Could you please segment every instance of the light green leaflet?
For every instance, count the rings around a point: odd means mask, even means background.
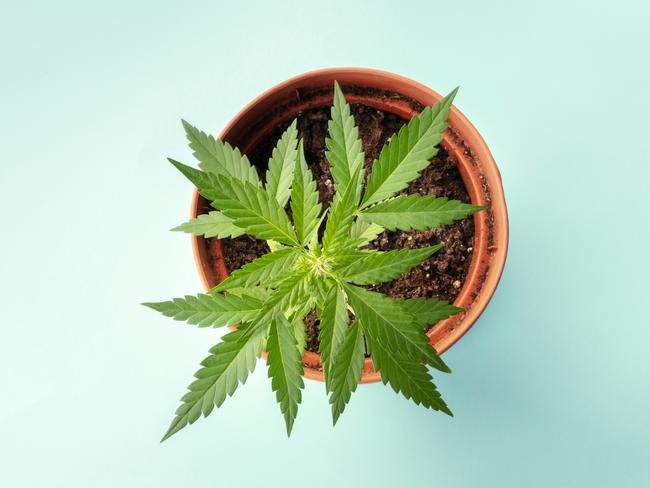
[[[266,187],[269,194],[277,199],[280,205],[284,207],[289,199],[291,191],[291,185],[296,162],[297,152],[296,148],[298,141],[297,122],[295,119],[282,135],[277,145],[273,150],[272,155],[268,163],[268,169],[266,175]]]
[[[331,112],[331,118],[328,124],[329,134],[326,140],[327,151],[326,156],[331,165],[331,172],[338,192],[340,196],[351,182],[354,204],[357,204],[361,193],[363,176],[361,171],[364,163],[364,154],[361,141],[358,136],[358,129],[339,85],[336,81],[334,87],[334,100]]]
[[[363,221],[384,227],[391,230],[409,231],[414,229],[423,230],[439,227],[444,224],[450,224],[455,221],[463,219],[483,208],[483,207],[464,203],[457,200],[449,200],[444,197],[414,195],[400,196],[380,203],[362,212],[359,217]]]
[[[196,218],[182,224],[172,229],[174,231],[179,231],[207,238],[217,237],[220,238],[233,238],[244,234],[244,230],[234,225],[233,220],[218,211],[214,211],[200,215]]]
[[[268,373],[272,381],[272,388],[276,393],[276,397],[286,421],[287,434],[290,434],[297,414],[298,407],[301,401],[301,391],[304,386],[302,377],[304,373],[301,362],[302,358],[302,351],[297,348],[298,344],[291,325],[283,314],[279,314],[272,323],[267,343],[268,357]]]
[[[442,135],[447,128],[447,118],[454,98],[458,90],[457,88],[432,107],[426,107],[419,116],[415,116],[404,126],[400,130],[381,151],[379,159],[374,162],[362,204],[364,208],[390,197],[407,187],[410,182],[418,177],[421,171],[429,165],[429,161],[437,152],[437,146],[442,139]]]
[[[303,142],[300,141],[297,153],[297,162],[295,166],[295,172],[291,194],[291,207],[293,216],[293,220],[299,242],[304,245],[308,245],[320,222],[319,216],[320,216],[321,205],[318,200],[319,196],[313,176],[307,165],[304,154]]]
[[[351,327],[346,329],[344,339],[339,349],[337,350],[335,360],[331,370],[332,381],[330,402],[332,405],[332,410],[333,422],[335,425],[350,399],[351,395],[356,389],[358,383],[361,378],[363,365],[365,360],[365,347],[362,330],[358,320]]]
[[[190,148],[194,150],[194,155],[199,162],[202,170],[218,175],[226,175],[243,181],[247,181],[255,185],[261,184],[256,170],[250,163],[245,155],[242,155],[238,149],[231,146],[227,143],[215,138],[199,130],[184,120],[182,122],[188,139]]]
[[[345,337],[345,333],[348,327],[348,310],[345,295],[343,290],[339,285],[335,285],[329,291],[325,298],[323,309],[319,313],[320,324],[319,335],[321,359],[325,373],[326,389],[330,391],[330,377],[331,365]]]

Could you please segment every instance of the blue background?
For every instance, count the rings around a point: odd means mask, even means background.
[[[408,2],[176,2],[175,8],[160,2],[0,2],[0,208],[2,212],[0,366],[0,485],[7,487],[292,486],[529,486],[649,486],[650,482],[650,315],[648,311],[650,219],[646,211],[650,165],[648,138],[650,103],[648,8],[640,1]],[[188,237],[166,231],[187,217],[192,188],[164,159],[167,155],[191,162],[179,121],[180,117],[216,134],[244,104],[270,86],[301,72],[327,66],[368,66],[398,72],[444,93],[460,83],[457,105],[484,135],[501,169],[510,214],[511,244],[505,275],[489,307],[470,333],[444,356],[455,373],[436,379],[456,416],[452,419],[417,407],[379,384],[360,387],[336,429],[332,427],[323,385],[309,381],[292,437],[288,440],[263,364],[224,407],[162,445],[158,443],[198,363],[223,331],[196,329],[167,319],[137,304],[201,290]]]

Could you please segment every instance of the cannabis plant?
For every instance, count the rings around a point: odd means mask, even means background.
[[[343,412],[360,379],[366,354],[386,385],[422,406],[452,415],[431,379],[427,365],[443,372],[451,372],[427,340],[425,327],[462,310],[444,301],[419,298],[395,300],[366,287],[395,279],[435,253],[442,245],[413,249],[401,249],[384,252],[367,249],[367,245],[386,229],[406,231],[432,229],[466,217],[483,208],[442,197],[398,194],[426,168],[440,143],[456,90],[412,119],[384,146],[365,183],[364,153],[355,122],[339,85],[335,83],[326,147],[336,192],[329,208],[324,209],[304,154],[295,119],[288,127],[271,153],[264,183],[245,155],[227,143],[212,137],[183,121],[189,144],[199,162],[200,170],[169,159],[216,209],[173,229],[207,237],[229,238],[247,234],[266,241],[271,251],[240,268],[207,293],[145,305],[168,316],[201,327],[237,326],[210,350],[190,385],[163,440],[220,406],[252,372],[263,350],[267,351],[268,374],[289,434],[297,414],[303,383],[302,357],[306,346],[305,317],[315,308],[320,321],[319,341],[326,391],[329,396],[334,424]]]

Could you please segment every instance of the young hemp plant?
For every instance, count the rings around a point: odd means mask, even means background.
[[[306,342],[305,317],[315,308],[320,320],[319,341],[326,387],[335,424],[359,382],[367,353],[385,384],[422,406],[452,415],[432,381],[427,365],[443,372],[451,372],[433,348],[424,332],[427,325],[462,311],[445,301],[419,298],[397,300],[367,289],[368,285],[394,280],[436,252],[442,245],[382,252],[364,248],[385,229],[407,231],[432,229],[466,217],[484,208],[445,198],[415,194],[397,195],[428,166],[447,127],[447,119],[457,89],[410,120],[383,148],[364,186],[364,154],[356,125],[339,85],[335,82],[326,152],[336,190],[331,206],[323,212],[316,185],[304,155],[295,119],[282,135],[271,155],[264,184],[246,156],[225,142],[215,139],[183,121],[189,144],[199,162],[200,170],[169,159],[216,209],[173,229],[207,237],[227,238],[247,234],[268,242],[271,251],[238,269],[208,293],[145,305],[164,315],[201,327],[238,326],[209,351],[190,385],[163,440],[220,406],[253,371],[262,350],[268,351],[268,373],[290,435],[304,388],[302,360]],[[290,206],[292,221],[285,210]]]

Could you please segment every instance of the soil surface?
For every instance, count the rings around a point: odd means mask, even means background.
[[[384,251],[394,249],[424,247],[444,242],[443,248],[418,266],[394,281],[368,287],[393,297],[418,297],[435,298],[453,301],[459,293],[467,274],[473,250],[474,224],[472,217],[431,231],[394,232],[386,231],[367,247]],[[321,202],[328,207],[335,193],[328,162],[325,157],[325,141],[330,108],[317,108],[302,112],[298,119],[299,137],[303,138],[306,158],[317,182]],[[422,173],[402,194],[418,193],[424,195],[442,196],[470,203],[468,194],[459,172],[456,159],[441,148],[430,164]],[[352,104],[351,109],[360,133],[366,158],[366,179],[369,173],[373,160],[378,158],[381,148],[406,121],[395,115],[361,104]],[[225,261],[229,271],[236,269],[269,251],[266,243],[247,236],[222,240]],[[248,156],[260,170],[260,176],[264,174],[271,151],[288,124],[274,128]],[[308,342],[307,347],[309,351],[318,351],[318,317],[313,313],[306,318]]]

